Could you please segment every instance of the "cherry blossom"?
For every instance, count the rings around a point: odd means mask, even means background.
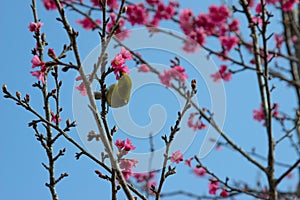
[[[224,189],[223,188],[220,194],[221,197],[228,197],[228,192]]]
[[[197,176],[202,177],[206,175],[206,170],[203,168],[198,168],[196,166],[193,170],[193,173]]]
[[[172,157],[171,155],[170,160],[172,162],[176,162],[174,163],[179,164],[182,160],[183,162],[183,156],[180,151],[180,150],[177,151],[172,153]]]
[[[281,48],[284,41],[284,39],[281,35],[277,34],[274,34],[274,38],[276,43],[276,46],[279,50]]]
[[[46,9],[49,10],[56,10],[57,8],[56,4],[55,4],[54,0],[43,0],[43,3]]]
[[[160,0],[146,0],[146,1],[149,5],[154,6],[158,4],[159,2],[160,4]]]
[[[138,3],[140,4],[133,4],[128,6],[126,12],[128,18],[126,19],[132,24],[130,25],[141,24],[146,24],[149,17],[149,13],[146,9],[143,3]]]
[[[118,22],[118,25],[116,30],[115,31],[115,35],[118,39],[122,41],[128,37],[129,37],[129,35],[130,31],[126,29],[125,30],[124,24],[125,26],[125,19],[121,18]],[[111,19],[107,25],[108,31],[112,31],[112,30],[116,23],[116,15],[115,13],[111,13],[110,15],[110,19]]]
[[[265,119],[265,118],[262,106],[260,106],[259,110],[253,110],[253,119],[259,122],[264,121]],[[276,118],[279,118],[280,116],[280,114],[278,110],[279,108],[279,104],[275,103],[274,103],[272,107],[272,116]],[[265,126],[265,122],[263,125]]]
[[[227,66],[225,65],[221,65],[219,71],[218,70],[215,74],[211,74],[211,78],[213,78],[213,81],[216,82],[220,82],[221,79],[223,79],[223,80],[228,82],[229,81],[230,81],[232,77],[232,73],[231,72],[227,70]]]
[[[55,52],[53,48],[49,48],[47,53],[49,57],[50,56],[52,58],[56,58],[56,56]]]
[[[57,123],[57,118],[56,113],[55,115],[52,111],[51,113],[51,121],[55,123]],[[59,115],[58,121],[60,122],[62,119]]]
[[[297,0],[285,0],[287,1],[283,2],[282,7],[283,11],[288,12],[286,11],[291,11],[293,9],[294,5],[299,3],[299,1]]]
[[[86,96],[87,94],[87,92],[84,82],[80,82],[82,83],[80,85],[75,87],[80,93],[82,96]]]
[[[127,65],[124,65],[127,59],[128,60],[132,60],[132,54],[127,50],[123,47],[122,47],[120,51],[121,52],[117,54],[111,62],[111,65],[114,70],[114,74],[116,75],[116,79],[119,80],[122,74],[129,74],[130,72],[130,71]]]
[[[171,87],[172,83],[171,84],[172,79],[175,79],[179,81],[184,82],[186,81],[188,77],[186,73],[185,75],[185,69],[183,67],[179,66],[173,66],[168,70],[164,70],[164,73],[160,73],[159,76],[159,80],[160,78],[161,83],[167,87]]]
[[[121,169],[129,170],[131,171],[133,167],[136,167],[136,165],[138,162],[138,160],[136,159],[131,160],[133,159],[121,159],[120,161],[120,165],[119,165]]]
[[[40,22],[34,23],[36,22],[30,22],[29,26],[28,27],[30,32],[39,32],[40,28],[43,27],[44,24]]]
[[[44,85],[45,83],[45,74],[47,70],[47,68],[43,65],[42,65],[40,70],[36,71],[32,71],[30,72],[32,76],[35,76],[40,82],[41,80]]]
[[[201,121],[201,117],[200,117],[195,121],[197,122],[194,122],[194,118],[196,115],[196,113],[191,113],[188,120],[188,127],[193,129],[193,131],[202,130],[206,129],[208,127]]]
[[[216,181],[210,181],[208,188],[209,186],[209,194],[211,194],[215,195],[218,189],[218,182]]]
[[[216,24],[217,25],[218,25],[225,22],[229,17],[230,16],[230,12],[227,7],[228,6],[222,5],[221,5],[218,7],[214,5],[213,5],[209,7],[209,16],[212,22]]]
[[[137,147],[133,146],[131,140],[130,141],[127,137],[126,139],[122,141],[123,140],[117,140],[115,143],[116,147],[120,150],[119,151],[123,150],[129,152],[127,151],[133,150]]]
[[[93,23],[94,22],[89,19],[89,18],[85,18],[81,20],[76,20],[76,23],[82,25],[82,26],[85,30],[89,30],[97,28],[97,26]],[[98,24],[101,24],[102,23],[100,19],[99,21],[98,19],[94,21]]]
[[[150,72],[150,68],[145,64],[141,64],[139,67],[138,72],[146,72],[144,73]]]
[[[238,37],[234,36],[230,37],[224,36],[220,36],[219,41],[220,39],[221,44],[225,49],[225,50],[229,51],[238,44],[239,40]]]
[[[190,167],[191,167],[191,164],[192,158],[189,158],[185,160],[184,164]]]
[[[39,66],[43,66],[44,64],[45,63],[41,61],[38,55],[36,55],[32,58],[31,62],[32,64],[32,68],[39,67]]]

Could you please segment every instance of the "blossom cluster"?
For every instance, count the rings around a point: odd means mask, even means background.
[[[203,123],[201,119],[201,117],[197,117],[199,118],[194,122],[194,119],[197,113],[191,113],[188,120],[188,127],[193,129],[193,131],[202,130],[207,128],[206,124]]]
[[[122,157],[126,155],[127,155],[129,151],[131,151],[135,149],[136,147],[132,145],[132,142],[128,138],[124,140],[119,140],[121,139],[116,140],[115,145],[118,149],[118,151],[117,155],[119,159],[119,165],[122,171],[123,176],[126,181],[133,175],[132,168],[137,166],[138,160],[136,159],[126,159]]]
[[[259,106],[261,107],[257,110],[253,110],[253,119],[259,122],[264,121],[265,121],[265,117],[262,106]],[[275,103],[274,102],[272,109],[272,116],[276,118],[279,118],[280,114],[278,110],[279,108],[279,104]],[[265,122],[263,123],[264,127],[266,125]]]
[[[181,82],[185,82],[187,80],[188,76],[185,72],[185,69],[182,67],[178,65],[174,66],[171,67],[171,68],[167,70],[166,68],[164,71],[164,73],[160,73],[159,76],[159,80],[160,78],[161,83],[167,87],[171,87],[172,86],[172,82],[171,82],[173,79]]]
[[[115,76],[116,74],[116,79],[119,80],[122,74],[129,74],[130,71],[127,65],[125,65],[125,64],[127,60],[132,60],[133,58],[131,53],[123,47],[121,47],[120,53],[117,54],[111,62],[111,65],[114,71]]]
[[[200,45],[204,45],[206,41],[206,37],[210,36],[214,36],[219,37],[219,40],[224,50],[229,51],[236,46],[239,40],[235,35],[231,35],[231,33],[239,32],[239,21],[236,19],[229,20],[231,13],[228,8],[224,5],[217,6],[213,5],[209,7],[209,12],[206,14],[202,13],[197,16],[196,17],[191,9],[182,9],[179,15],[180,27],[187,37],[195,41]]]

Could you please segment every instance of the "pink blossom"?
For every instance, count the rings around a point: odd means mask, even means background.
[[[126,49],[123,47],[121,47],[120,53],[125,60],[132,60],[133,58],[131,52]]]
[[[122,174],[125,180],[126,180],[127,182],[130,177],[131,175],[132,177],[132,173],[133,174],[131,170],[122,170]]]
[[[121,150],[124,146],[125,145],[125,141],[123,141],[119,139],[117,141],[116,139],[115,145],[119,150],[120,152]]]
[[[122,66],[118,66],[114,68],[114,74],[116,75],[116,79],[119,80],[121,78],[122,74],[129,74],[130,72],[129,68],[127,67],[129,66],[123,65]]]
[[[31,61],[32,65],[32,69],[33,68],[40,66],[43,66],[44,64],[45,63],[41,61],[39,57],[40,56],[35,55],[32,59]]]
[[[56,121],[57,117],[52,111],[51,113],[51,121],[55,123],[57,123],[57,119]],[[62,119],[60,116],[58,119],[59,123]]]
[[[248,4],[249,7],[252,8],[254,6],[255,0],[247,0]]]
[[[93,21],[86,17],[87,18],[85,18],[81,20],[76,20],[77,25],[78,24],[81,24],[84,29],[89,30],[97,28],[97,27],[94,23]],[[102,23],[100,19],[99,21],[98,19],[94,21],[98,24],[101,24]]]
[[[117,0],[107,0],[107,5],[112,9],[118,9],[119,5],[118,6]]]
[[[189,159],[186,159],[184,164],[190,167],[191,167],[191,164],[192,158],[187,158]]]
[[[107,5],[112,9],[117,9],[119,6],[117,2],[117,0],[107,0]],[[91,0],[91,1],[93,4],[93,6],[100,6],[99,1],[100,0]],[[102,1],[103,3],[103,0]]]
[[[136,173],[134,174],[134,178],[135,178],[137,182],[144,182],[148,180],[153,179],[155,176],[155,172],[151,172],[149,173]]]
[[[183,67],[179,66],[173,66],[168,70],[164,70],[164,74],[160,73],[159,76],[161,83],[167,87],[171,87],[172,83],[171,82],[172,79],[174,79],[178,80],[182,82],[186,81],[188,77],[186,73],[185,75],[185,69]]]
[[[145,8],[143,3],[138,3],[140,4],[133,4],[128,6],[126,12],[128,18],[126,19],[132,24],[130,25],[141,24],[143,25],[146,24],[149,17],[149,13],[146,8]]]
[[[255,10],[257,14],[260,14],[262,11],[262,7],[261,3],[258,3],[256,6]]]
[[[223,5],[219,6],[220,7],[213,5],[209,7],[209,16],[212,22],[216,24],[217,25],[224,23],[229,17],[230,16],[230,12],[227,7],[228,6]]]
[[[133,159],[121,159],[120,162],[120,168],[123,169],[131,171],[133,167],[136,167],[136,165],[138,162],[138,160],[137,159],[131,160]]]
[[[252,18],[252,22],[260,26],[262,26],[262,19],[259,17],[255,16],[253,17]]]
[[[146,0],[146,1],[149,5],[153,6],[157,5],[160,1],[161,0]]]
[[[182,9],[180,12],[179,18],[181,30],[182,29],[186,35],[189,35],[190,33],[193,29],[194,20],[193,11],[190,9]]]
[[[127,140],[117,140],[115,143],[115,144],[119,150],[119,151],[123,150],[129,152],[127,151],[133,150],[137,147],[133,146],[131,141],[127,138],[125,139]]]
[[[228,51],[230,51],[233,47],[237,45],[239,41],[238,37],[234,36],[230,37],[231,36],[226,37],[228,36],[221,36],[219,39],[221,43],[222,46]]]
[[[239,21],[237,19],[233,19],[231,23],[229,25],[229,30],[233,32],[239,32]]]
[[[129,37],[129,35],[130,31],[125,29],[124,30],[125,20],[122,18],[121,18],[118,23],[117,31],[116,29],[115,31],[115,35],[118,39],[122,41],[128,37]],[[116,22],[116,15],[115,13],[111,13],[110,16],[111,19],[107,25],[108,31],[112,31],[112,29],[114,26]]]
[[[197,51],[198,49],[198,44],[193,40],[189,38],[187,38],[184,42],[183,50],[188,53],[193,53]]]
[[[274,34],[274,38],[276,43],[276,46],[279,50],[281,48],[284,41],[284,40],[282,36],[278,34]]]
[[[258,110],[253,110],[253,119],[259,122],[263,121],[265,118],[262,107],[260,105],[260,109]]]
[[[49,57],[50,56],[51,58],[55,58],[56,56],[55,52],[53,48],[49,48],[47,53]]]
[[[57,8],[56,4],[55,4],[54,0],[43,0],[43,3],[47,11],[48,10],[56,10]]]
[[[80,82],[82,83],[80,85],[75,87],[80,93],[82,96],[86,96],[87,94],[87,92],[84,82]]]
[[[130,141],[128,138],[126,138],[124,146],[124,150],[127,151],[133,150],[137,148],[136,147],[132,145],[131,139]]]
[[[197,117],[199,118],[195,121],[197,122],[194,122],[195,113],[191,113],[189,117],[188,123],[188,127],[193,129],[193,131],[202,130],[206,129],[208,127],[201,121],[201,117]]]
[[[278,0],[266,0],[267,5],[268,4],[272,4],[274,5],[278,2],[280,1]]]
[[[172,162],[176,162],[174,163],[179,164],[182,160],[183,162],[183,156],[180,151],[180,150],[177,151],[172,153],[172,157],[171,155],[170,160]]]
[[[39,32],[40,28],[43,27],[44,24],[40,22],[34,23],[35,22],[30,22],[29,26],[28,27],[30,32]]]
[[[210,181],[208,188],[209,186],[209,194],[211,194],[215,195],[218,189],[218,182],[216,181]]]
[[[193,170],[193,173],[197,176],[202,177],[206,175],[206,170],[203,168],[198,168],[196,166]]]
[[[82,77],[80,76],[78,76],[74,79],[77,81],[82,80]]]
[[[117,54],[111,62],[111,66],[114,68],[115,68],[124,64],[125,64],[126,60],[126,59],[123,58],[122,54]]]
[[[123,50],[121,47],[121,53],[117,54],[111,62],[112,67],[114,70],[114,74],[116,75],[116,79],[119,80],[122,74],[129,74],[130,72],[130,71],[127,65],[124,65],[126,61],[127,60],[132,59],[132,57],[131,53],[124,48]]]
[[[138,70],[138,72],[145,72],[146,73],[150,71],[150,68],[145,64],[141,64]]]
[[[148,181],[148,184],[147,189],[150,191],[152,187],[152,186],[156,186],[157,184],[157,182],[155,181]]]
[[[196,28],[197,29],[201,28],[206,31],[205,32],[206,35],[210,35],[214,33],[215,32],[215,28],[217,27],[215,23],[213,22],[212,21],[209,15],[210,14],[204,14],[202,13],[198,15],[196,19],[195,24],[197,25],[195,29],[196,32]]]
[[[282,7],[283,11],[288,12],[286,11],[291,11],[293,9],[294,5],[299,3],[299,1],[297,0],[285,0],[287,1],[283,2]]]
[[[264,121],[265,119],[265,118],[262,106],[260,106],[259,110],[253,110],[253,119],[259,122]],[[272,107],[272,116],[276,118],[277,118],[281,117],[279,116],[280,114],[278,110],[279,108],[279,104],[275,103],[274,103]],[[265,126],[265,123],[264,124]]]
[[[221,78],[222,79],[225,81],[230,81],[232,77],[232,73],[231,72],[227,70],[227,66],[225,65],[221,65],[219,71],[218,70],[215,74],[211,74],[211,78],[212,77],[214,82],[220,82]]]
[[[32,71],[30,72],[32,76],[38,77],[37,78],[40,82],[41,80],[44,85],[45,83],[45,76],[46,68],[43,64],[43,66],[41,66],[41,70],[37,71]]]
[[[228,192],[224,189],[223,188],[220,194],[221,197],[228,197]]]

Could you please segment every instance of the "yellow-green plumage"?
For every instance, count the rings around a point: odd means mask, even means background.
[[[116,84],[111,85],[108,89],[107,94],[106,96],[108,105],[113,108],[116,108],[124,106],[128,104],[130,98],[132,83],[131,79],[127,74],[123,74]]]

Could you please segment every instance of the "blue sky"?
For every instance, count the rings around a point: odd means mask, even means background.
[[[35,138],[32,129],[27,127],[27,123],[33,119],[31,114],[16,106],[13,102],[0,98],[1,119],[0,150],[1,165],[0,169],[0,193],[3,199],[50,199],[49,191],[44,185],[47,180],[47,173],[43,168],[40,162],[47,162],[45,153]],[[1,84],[6,84],[11,92],[20,91],[23,95],[29,92],[32,96],[31,101],[33,106],[40,110],[39,105],[40,93],[31,87],[35,80],[29,73],[31,65],[30,61],[32,57],[30,51],[34,47],[35,41],[26,26],[33,20],[29,1],[21,1],[17,4],[13,1],[3,1],[0,16],[0,22],[2,29],[0,33],[0,56],[2,63],[0,76]],[[264,128],[258,123],[252,120],[252,110],[259,107],[260,101],[255,74],[251,72],[244,72],[233,77],[232,81],[225,84],[227,110],[224,130],[229,133],[230,137],[248,151],[255,146],[262,154],[266,154],[266,140]],[[57,189],[60,199],[109,199],[109,184],[99,180],[93,171],[99,168],[87,158],[83,157],[78,161],[73,158],[77,151],[72,145],[60,139],[57,145],[56,149],[67,147],[66,155],[56,163],[57,174],[66,172],[71,175],[57,185]],[[237,154],[225,148],[222,152],[213,151],[202,160],[210,168],[223,178],[226,176],[247,182],[254,185],[258,176],[265,180],[264,176],[258,173],[256,169]],[[178,188],[187,190],[191,188],[194,193],[201,194],[207,194],[207,179],[196,178],[187,167],[182,164],[178,166],[178,176],[171,177],[167,182],[166,191],[172,191]],[[57,15],[56,11],[46,12],[39,0],[38,2],[39,17],[45,24],[42,30],[47,33],[47,39],[51,47],[58,49],[62,47],[62,42],[67,38],[59,23],[55,19]],[[62,115],[63,119],[72,118],[72,98],[74,79],[76,75],[73,71],[60,75],[64,79],[63,88],[63,103],[64,110]],[[292,111],[296,102],[293,98],[293,91],[275,81],[277,88],[273,93],[274,101],[280,103],[281,108]],[[83,31],[79,26],[75,26],[80,32],[79,42],[81,55],[84,59],[98,43],[97,33]],[[287,142],[279,146],[279,150],[276,155],[281,161],[292,164],[296,157]],[[204,2],[196,8],[192,1],[186,1],[181,7],[193,7],[196,13],[200,11],[205,11],[207,6],[216,1]],[[296,182],[295,178],[284,182],[279,186],[283,189],[294,187]],[[205,133],[199,132],[192,145],[197,149],[197,144],[202,142]],[[70,135],[81,143],[78,133],[74,130]],[[187,157],[195,154],[192,148],[186,152]],[[279,137],[280,130],[276,126],[275,135]],[[276,173],[278,176],[283,169],[279,168]],[[166,23],[163,27],[173,28]],[[71,14],[73,21],[78,18]],[[181,180],[186,180],[186,184],[182,185]],[[205,86],[198,91],[206,91]],[[97,38],[90,41],[91,37]],[[181,196],[175,199],[182,199]]]

